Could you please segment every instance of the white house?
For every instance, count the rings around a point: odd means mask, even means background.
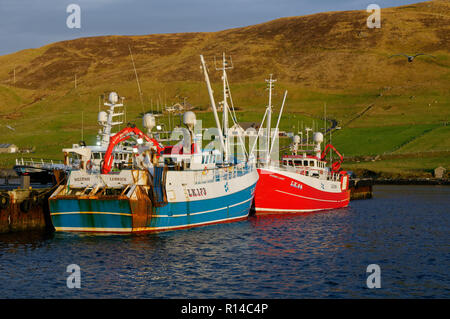
[[[0,153],[17,153],[18,151],[18,147],[16,145],[12,144],[0,144]]]

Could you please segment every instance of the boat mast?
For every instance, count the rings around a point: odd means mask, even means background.
[[[306,134],[306,146],[305,144],[306,150],[310,150],[307,148],[310,146],[309,141],[309,132],[313,130],[312,129],[308,127],[305,128]]]
[[[129,50],[132,63],[135,75],[138,88],[140,100],[142,108],[144,107],[143,98],[142,90],[141,89],[137,72],[135,65],[135,64],[132,53],[130,45],[128,45]],[[143,111],[144,113],[144,109],[142,109]]]
[[[227,162],[229,157],[229,141],[228,132],[229,122],[228,117],[229,107],[228,102],[229,92],[227,76],[226,70],[234,68],[232,65],[228,67],[228,63],[226,60],[226,56],[223,52],[222,59],[222,66],[218,68],[216,66],[216,70],[222,71],[223,91],[223,99],[222,103],[223,109],[223,114],[222,118],[223,122],[223,134],[225,142],[225,148],[224,152],[225,162]]]
[[[108,98],[110,103],[106,102],[105,101],[104,105],[110,107],[106,111],[107,115],[107,119],[105,123],[102,124],[103,128],[101,135],[101,145],[108,146],[110,137],[113,133],[112,131],[114,126],[120,126],[123,122],[123,117],[125,113],[123,109],[124,104],[123,103],[123,97],[122,99],[122,103],[118,103],[119,97],[116,92],[111,92]]]
[[[274,133],[273,135],[272,142],[271,144],[269,158],[271,154],[272,153],[276,137],[277,133],[278,133],[279,127],[280,122],[284,107],[288,91],[286,90],[284,94],[284,96],[282,104],[279,115]]]
[[[227,149],[225,148],[224,139],[218,115],[214,98],[213,93],[210,82],[206,66],[203,55],[200,55],[200,57],[205,78],[211,103],[211,105],[216,123],[218,130],[220,142],[223,149]]]
[[[270,157],[270,149],[269,151],[271,136],[271,125],[272,105],[272,91],[274,87],[273,83],[277,81],[271,77],[274,75],[270,74],[270,79],[266,79],[267,84],[268,82],[269,88],[268,86],[269,94],[269,103],[267,107],[267,112],[268,110],[267,117],[267,128],[266,145],[267,149],[266,156],[266,163],[269,163]]]

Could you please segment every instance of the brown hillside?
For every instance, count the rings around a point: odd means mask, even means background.
[[[212,64],[212,57],[224,51],[233,56],[236,68],[233,72],[233,82],[260,80],[269,73],[275,73],[280,81],[299,83],[307,87],[331,89],[340,89],[384,86],[386,77],[392,78],[391,83],[417,82],[442,87],[448,86],[449,81],[450,23],[450,2],[438,0],[382,10],[382,29],[368,29],[366,25],[368,14],[364,11],[332,12],[299,17],[283,18],[262,24],[212,33],[188,33],[135,36],[109,36],[85,38],[55,43],[36,49],[26,50],[0,57],[0,84],[11,84],[12,70],[16,67],[17,87],[25,89],[55,89],[71,87],[75,73],[85,85],[94,85],[100,82],[133,80],[128,47],[130,44],[137,64],[140,78],[158,82],[185,81],[200,80],[198,54],[204,54]],[[435,55],[436,59],[422,57],[409,64],[402,58],[387,58],[392,54],[401,52],[411,54],[423,52]],[[415,67],[413,75],[404,69]]]

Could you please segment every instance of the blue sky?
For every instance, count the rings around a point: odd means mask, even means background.
[[[376,0],[372,1],[358,0],[232,0],[225,1],[209,0],[55,0],[0,0],[0,55],[11,53],[23,49],[39,47],[52,42],[90,36],[107,35],[138,35],[158,33],[189,32],[206,32],[251,25],[282,17],[303,15],[327,11],[356,10],[365,10],[370,3],[375,3],[383,8],[420,2],[416,0]],[[65,12],[67,7],[71,3],[81,6],[81,29],[69,29],[66,25],[66,20],[69,14]]]

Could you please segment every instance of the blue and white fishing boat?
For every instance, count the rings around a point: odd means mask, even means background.
[[[66,184],[58,187],[49,199],[51,218],[56,231],[99,232],[127,233],[165,231],[242,220],[248,217],[254,196],[258,175],[255,164],[247,158],[239,161],[229,156],[228,152],[227,121],[228,110],[227,98],[228,84],[224,82],[223,121],[224,125],[222,131],[205,63],[201,55],[203,70],[219,135],[220,149],[199,150],[193,130],[196,120],[193,112],[184,113],[184,123],[188,128],[187,136],[178,144],[185,147],[162,146],[150,136],[156,120],[150,115],[144,116],[144,126],[149,131],[145,134],[134,126],[124,128],[109,139],[109,143],[99,170],[94,166],[81,165],[80,169],[71,171]],[[115,147],[126,140],[130,141],[134,138],[132,164],[119,170],[113,171]],[[223,71],[226,78],[226,67]]]

